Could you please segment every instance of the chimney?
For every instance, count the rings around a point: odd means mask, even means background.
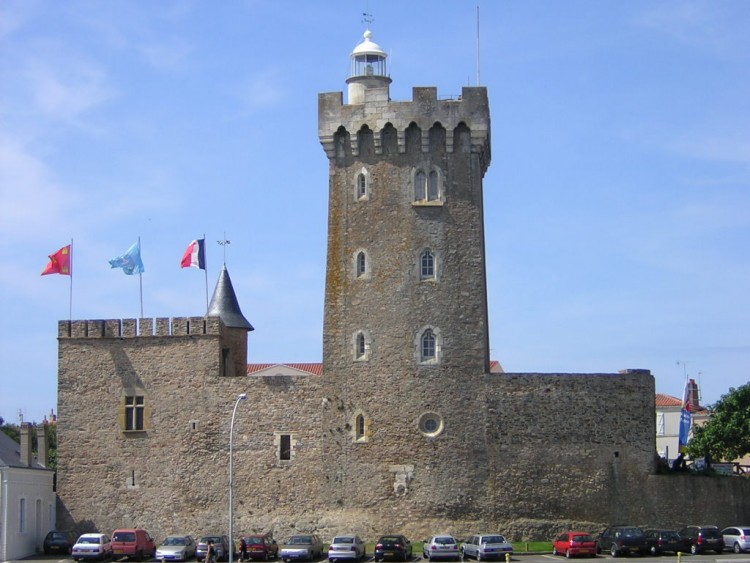
[[[20,464],[27,467],[31,467],[33,459],[32,454],[31,425],[30,423],[21,423],[20,428]]]
[[[688,383],[688,403],[690,406],[691,411],[695,411],[699,406],[699,392],[698,387],[694,379],[690,379]]]
[[[46,422],[36,427],[37,443],[37,463],[45,468],[48,467],[49,452],[48,445],[49,442],[48,437],[48,425]]]

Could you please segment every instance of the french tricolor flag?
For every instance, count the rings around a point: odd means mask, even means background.
[[[206,266],[205,255],[205,239],[199,239],[191,242],[187,248],[180,262],[182,268],[193,267],[205,270]]]

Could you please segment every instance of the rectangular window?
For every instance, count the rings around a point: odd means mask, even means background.
[[[287,434],[281,434],[279,437],[279,459],[283,461],[291,461],[291,435]]]
[[[26,517],[27,519],[26,510],[26,499],[21,497],[19,505],[19,533],[23,534],[26,533]]]
[[[665,435],[665,418],[664,413],[658,413],[657,418],[657,435],[661,435],[661,436]]]
[[[125,398],[125,430],[130,431],[144,430],[144,413],[145,401],[143,396],[129,396]]]

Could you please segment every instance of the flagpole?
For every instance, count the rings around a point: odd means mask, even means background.
[[[143,300],[142,277],[142,272],[139,267],[139,275],[140,297],[140,318],[144,318],[143,307]],[[139,235],[138,239],[139,259],[141,255],[141,239]]]
[[[72,311],[73,289],[73,238],[71,238],[70,257],[69,256],[70,263],[69,267],[70,271],[70,279],[69,302],[69,321],[72,321]]]
[[[204,264],[205,285],[206,305],[206,317],[208,314],[209,305],[208,296],[208,288],[207,267],[206,236],[204,232],[203,236]]]

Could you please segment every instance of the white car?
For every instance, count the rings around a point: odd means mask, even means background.
[[[355,535],[342,535],[334,537],[329,546],[328,553],[328,558],[329,562],[333,562],[337,560],[353,560],[358,561],[366,556],[365,542],[359,536]]]
[[[431,561],[434,559],[453,559],[458,560],[460,557],[457,540],[452,536],[447,534],[439,534],[432,537],[424,543],[423,550],[423,558]]]
[[[80,536],[72,548],[71,555],[76,562],[82,559],[99,559],[103,560],[112,557],[112,551],[111,540],[106,534],[96,533],[85,533]]]
[[[507,554],[513,555],[513,548],[503,535],[496,534],[478,534],[470,537],[467,541],[463,543],[461,550],[464,558],[473,557],[478,561],[483,561],[489,559],[496,559],[505,558]]]
[[[195,556],[196,548],[196,541],[189,535],[173,535],[166,538],[163,543],[158,546],[156,550],[155,557],[158,561],[185,561]]]

